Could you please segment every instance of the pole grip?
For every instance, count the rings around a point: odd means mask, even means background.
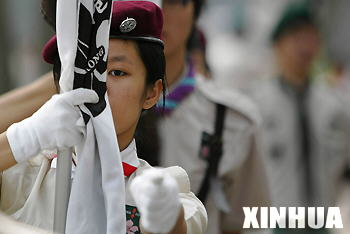
[[[56,175],[55,194],[54,220],[54,232],[56,233],[65,234],[66,220],[68,205],[70,195],[71,185],[71,181],[72,159],[72,149],[63,150],[58,152],[57,163]]]

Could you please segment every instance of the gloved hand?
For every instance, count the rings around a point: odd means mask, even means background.
[[[12,124],[8,129],[6,134],[13,154],[16,161],[19,162],[25,161],[39,153],[41,150],[69,148],[78,144],[82,141],[86,131],[84,122],[81,115],[78,105],[85,103],[97,103],[99,98],[96,92],[92,90],[80,88],[61,94],[55,95],[36,112],[30,117],[18,123]]]
[[[132,182],[130,186],[130,190],[141,215],[141,223],[145,231],[153,233],[167,233],[171,231],[176,223],[180,212],[181,205],[178,193],[178,185],[174,178],[169,175],[162,169],[151,168],[144,171],[141,175],[136,177]]]

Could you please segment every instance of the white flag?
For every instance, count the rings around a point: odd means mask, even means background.
[[[77,88],[82,88],[94,89],[98,94],[101,100],[96,104],[87,104],[80,107],[84,121],[87,126],[87,134],[85,142],[76,147],[78,162],[72,187],[68,208],[66,227],[66,234],[83,234],[95,233],[126,234],[125,193],[124,175],[122,167],[121,158],[112,116],[106,91],[106,73],[112,0],[57,0],[57,18],[56,27],[58,48],[62,67],[60,83],[61,91],[65,92]]]

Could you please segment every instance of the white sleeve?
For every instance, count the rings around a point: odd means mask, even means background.
[[[179,197],[184,209],[185,219],[187,226],[187,234],[201,234],[205,232],[207,227],[208,219],[206,210],[204,206],[200,200],[190,191],[190,184],[188,176],[186,172],[183,168],[176,166],[166,168],[166,171],[175,178],[178,184],[179,188]]]
[[[204,206],[198,198],[191,192],[187,193],[181,193],[179,194],[180,198],[180,200],[184,208],[185,218],[185,219],[187,226],[187,234],[200,234],[205,232],[206,231],[208,219],[206,210]]]

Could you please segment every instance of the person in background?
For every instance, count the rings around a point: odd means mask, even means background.
[[[272,34],[272,43],[275,54],[277,67],[277,75],[271,79],[261,79],[249,92],[251,96],[256,102],[262,114],[263,122],[263,144],[266,151],[263,158],[266,165],[272,198],[273,207],[299,207],[318,206],[325,207],[334,206],[337,184],[344,170],[346,158],[349,157],[349,149],[350,119],[333,90],[324,83],[319,82],[311,76],[311,67],[320,47],[320,35],[314,16],[308,5],[303,3],[292,3],[283,13]],[[326,230],[307,230],[279,229],[275,233],[326,233]]]
[[[186,172],[179,167],[161,168],[154,169],[145,161],[138,158],[134,137],[134,133],[141,113],[156,104],[162,92],[165,81],[165,59],[163,50],[164,46],[161,36],[163,21],[162,11],[159,7],[149,1],[113,1],[107,68],[107,92],[124,170],[125,181],[126,233],[164,233],[179,234],[186,233],[201,234],[206,230],[207,216],[204,206],[191,191],[189,179]],[[55,95],[30,117],[12,125],[5,132],[0,134],[0,158],[1,184],[0,209],[19,220],[35,226],[49,230],[53,227],[55,183],[55,171],[51,162],[41,151],[56,149],[60,150],[76,146],[85,140],[87,128],[78,123],[83,120],[78,106],[88,103],[98,103],[99,97],[95,91],[83,88],[79,88],[60,94]],[[57,39],[54,35],[43,48],[43,57],[46,62],[53,64],[54,78],[59,83],[61,63],[58,54]],[[95,224],[97,229],[89,230],[83,225],[78,229],[83,233],[105,233],[102,227]],[[92,214],[97,219],[101,215],[97,207]],[[88,220],[76,217],[82,224]],[[126,25],[131,19],[134,24]],[[98,204],[90,204],[96,208]],[[72,232],[67,226],[67,232]],[[124,27],[129,27],[126,32]]]
[[[136,139],[138,143],[140,152],[159,151],[158,157],[146,160],[162,166],[179,165],[185,169],[189,175],[193,190],[206,206],[208,213],[208,234],[223,234],[240,233],[243,226],[244,215],[242,207],[247,206],[269,206],[269,200],[268,187],[264,168],[260,158],[259,133],[259,115],[253,103],[247,98],[234,90],[223,87],[215,79],[215,74],[208,78],[209,73],[203,74],[206,69],[199,69],[191,57],[191,48],[201,47],[197,45],[188,46],[193,35],[203,2],[202,0],[163,0],[164,22],[163,36],[165,47],[168,93],[165,97],[164,111],[162,99],[154,111],[150,110],[144,113],[140,120],[139,128],[136,133]],[[143,135],[149,135],[151,131],[152,139],[148,139]],[[157,144],[151,144],[154,139],[158,139]]]

